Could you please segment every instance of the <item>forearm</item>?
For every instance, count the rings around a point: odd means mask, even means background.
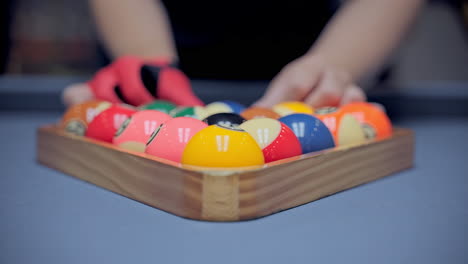
[[[362,77],[369,72],[380,66],[405,33],[419,9],[425,0],[348,0],[338,12],[324,30],[317,42],[311,49],[309,53],[314,54],[333,66],[347,71],[355,81]]]
[[[175,59],[177,56],[168,18],[162,3],[156,0],[141,0],[137,1],[127,0],[90,0],[90,5],[95,18],[96,24],[102,40],[111,55],[117,57],[124,55],[133,55],[148,58],[159,56],[168,56]]]

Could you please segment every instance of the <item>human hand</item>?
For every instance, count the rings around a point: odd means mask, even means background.
[[[354,84],[350,74],[339,68],[328,64],[324,59],[319,56],[311,54],[306,54],[285,66],[277,76],[273,79],[263,97],[253,105],[263,107],[271,107],[278,103],[286,101],[302,101],[314,107],[333,106],[338,106],[357,101],[366,101],[366,96],[362,89]]]
[[[88,84],[84,83],[76,83],[68,86],[63,90],[62,95],[62,101],[64,105],[68,107],[77,104],[83,103],[90,100],[95,99],[95,98]]]

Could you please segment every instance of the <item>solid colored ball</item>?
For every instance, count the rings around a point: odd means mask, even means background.
[[[325,124],[315,117],[307,114],[293,114],[282,117],[278,120],[283,123],[293,130],[294,134],[296,135],[300,142],[303,154],[318,151],[335,147],[335,142],[331,133]]]
[[[213,125],[203,129],[193,136],[186,146],[182,156],[182,163],[188,165],[206,167],[219,167],[223,168],[242,167],[260,165],[264,164],[263,152],[252,136],[244,130],[222,127]]]
[[[114,105],[100,113],[89,123],[88,128],[85,133],[85,136],[91,138],[111,143],[114,135],[120,127],[130,116],[136,112],[136,110],[120,105]]]
[[[244,118],[239,115],[235,113],[219,113],[209,116],[202,121],[206,123],[209,125],[217,125],[227,127],[236,127],[246,121]]]
[[[184,152],[185,147],[191,138],[198,132],[208,126],[207,124],[197,119],[189,117],[176,117],[162,124],[160,128],[154,132],[147,144],[145,152],[152,155],[177,162],[181,161],[183,150]]]
[[[113,144],[122,148],[126,149],[140,152],[144,152],[146,144],[153,133],[162,124],[172,118],[169,115],[159,111],[153,110],[144,110],[134,113],[129,119],[128,118],[118,130],[113,139]]]
[[[314,109],[310,106],[302,102],[296,101],[291,101],[287,102],[283,102],[275,105],[272,109],[277,113],[282,116],[284,116],[296,113],[312,114],[314,113]]]
[[[168,114],[177,107],[176,106],[176,105],[168,101],[160,100],[156,100],[148,104],[143,105],[139,107],[139,110],[154,110],[162,112]]]
[[[268,118],[277,119],[281,117],[280,115],[272,110],[267,108],[257,107],[250,107],[242,112],[241,115],[243,117],[247,120],[253,119],[256,118]]]
[[[284,124],[275,119],[267,118],[256,118],[245,122],[239,126],[240,128],[248,132],[256,141],[262,149],[265,160],[266,163],[287,158],[300,155],[302,154],[301,145],[298,139],[292,130]]]
[[[362,125],[367,139],[380,139],[388,137],[392,135],[392,125],[390,120],[383,110],[379,107],[371,103],[363,102],[357,102],[355,103],[351,103],[344,106],[341,109],[342,112],[353,115]]]
[[[171,116],[176,117],[190,117],[195,118],[201,120],[205,117],[207,116],[205,112],[205,111],[204,107],[196,106],[194,107],[183,107],[177,108],[171,111],[170,114]]]
[[[60,123],[60,128],[66,132],[80,136],[84,136],[89,123],[93,120],[96,115],[113,105],[109,102],[103,101],[89,101],[83,103],[74,105],[68,108],[65,114],[64,114]]]

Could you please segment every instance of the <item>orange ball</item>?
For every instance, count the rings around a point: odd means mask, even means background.
[[[318,108],[314,114],[314,115],[324,123],[328,128],[332,134],[335,142],[335,146],[346,146],[360,144],[364,143],[367,139],[363,128],[360,122],[352,115],[346,112],[339,108],[333,107]]]
[[[337,138],[338,134],[339,123],[343,114],[343,113],[339,108],[333,107],[322,107],[324,108],[319,108],[315,110],[313,116],[315,116],[326,125],[332,134],[335,140],[336,145],[338,142]]]
[[[380,139],[388,137],[392,135],[392,125],[390,120],[383,110],[375,105],[370,103],[362,102],[358,102],[352,103],[346,105],[341,108],[341,112],[354,116],[361,124],[364,130],[367,139]]]
[[[280,115],[272,110],[267,108],[257,107],[250,107],[242,112],[240,115],[247,120],[248,120],[256,118],[268,118],[277,119],[281,117]]]
[[[59,125],[61,129],[67,132],[80,136],[84,136],[89,123],[93,120],[96,115],[108,108],[113,104],[105,101],[89,101],[83,103],[74,105],[68,108],[63,116]]]

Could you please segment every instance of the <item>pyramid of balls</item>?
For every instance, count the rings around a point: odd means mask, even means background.
[[[168,101],[158,100],[137,108],[128,105],[103,101],[91,101],[69,107],[58,126],[68,133],[114,144],[120,148],[138,152],[142,152],[179,163],[193,166],[226,168],[254,166],[311,153],[332,149],[339,146],[348,146],[365,143],[370,140],[381,139],[391,136],[392,125],[384,110],[376,104],[362,102],[349,104],[338,108],[332,107],[313,109],[301,102],[286,102],[276,105],[270,109],[255,107],[247,108],[235,102],[229,101],[219,101],[204,106],[180,107]]]

